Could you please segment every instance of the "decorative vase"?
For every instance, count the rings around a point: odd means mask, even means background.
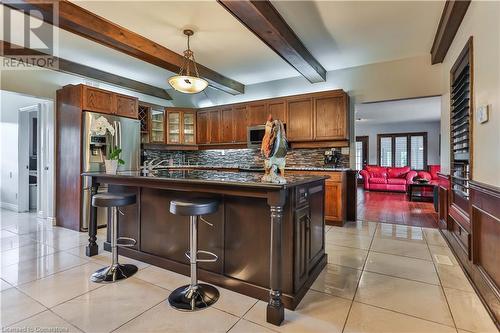
[[[105,172],[108,174],[115,174],[117,173],[118,161],[119,160],[105,160]]]

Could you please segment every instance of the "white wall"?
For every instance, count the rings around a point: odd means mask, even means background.
[[[472,178],[477,181],[496,186],[500,186],[500,44],[500,2],[496,1],[490,2],[472,1],[467,12],[442,65],[442,81],[443,87],[441,132],[443,137],[441,144],[442,152],[449,152],[449,113],[450,107],[449,76],[450,70],[470,36],[473,36],[473,98],[475,106],[490,105],[490,118],[487,123],[479,124],[474,118],[473,131],[473,171]],[[450,172],[450,160],[448,154],[442,154],[441,159],[442,168],[444,172]]]
[[[57,90],[68,84],[85,84],[89,83],[96,85],[100,88],[115,92],[137,97],[142,101],[164,106],[172,106],[172,102],[170,101],[135,92],[127,89],[118,87],[98,81],[69,74],[38,68],[27,70],[2,70],[0,85],[1,89],[44,98],[55,100]],[[165,83],[166,89],[169,83]]]
[[[20,108],[29,106],[46,101],[40,99],[13,93],[2,90],[0,93],[0,206],[16,210],[18,202],[17,198],[18,186],[18,113]],[[29,136],[26,132],[26,140],[29,140]]]
[[[355,136],[369,136],[369,164],[378,164],[377,157],[377,149],[378,145],[377,138],[377,134],[405,133],[408,132],[427,132],[428,147],[427,145],[428,153],[428,164],[431,165],[440,163],[439,149],[440,121],[435,121],[433,122],[408,122],[384,124],[372,124],[360,122],[356,122],[355,129]]]

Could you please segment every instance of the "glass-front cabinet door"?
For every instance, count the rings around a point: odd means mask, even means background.
[[[195,144],[196,131],[195,124],[195,120],[196,116],[195,112],[188,111],[184,111],[182,115],[182,130],[183,134],[182,143],[187,144]]]
[[[177,111],[167,111],[168,120],[167,125],[168,125],[167,142],[169,144],[180,144],[181,142],[181,112]]]
[[[165,141],[165,119],[164,110],[158,110],[152,109],[151,112],[151,117],[150,138],[150,142],[153,143],[164,143]]]

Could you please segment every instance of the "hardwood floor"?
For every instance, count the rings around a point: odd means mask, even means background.
[[[410,201],[405,193],[369,191],[365,191],[362,186],[358,186],[357,205],[357,212],[358,220],[382,222],[421,227],[437,228],[437,214],[434,210],[433,203],[429,202]]]

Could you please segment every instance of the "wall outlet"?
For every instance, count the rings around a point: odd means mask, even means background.
[[[350,154],[350,150],[349,147],[342,147],[341,149],[341,153],[344,155],[348,155]]]
[[[481,105],[483,106],[478,106],[476,111],[476,115],[478,123],[484,123],[488,121],[489,115],[489,105]]]

